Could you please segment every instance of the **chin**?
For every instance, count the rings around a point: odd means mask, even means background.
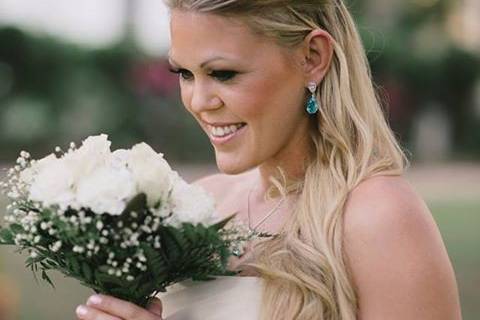
[[[220,159],[217,158],[216,161],[217,166],[220,172],[224,174],[231,175],[235,175],[243,173],[253,168],[255,166],[253,165],[248,165],[241,162],[235,161],[227,161]]]

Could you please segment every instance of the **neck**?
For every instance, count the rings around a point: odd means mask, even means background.
[[[292,183],[303,181],[305,176],[306,169],[306,165],[314,155],[314,147],[308,133],[309,127],[312,123],[309,121],[299,129],[284,148],[267,160],[262,163],[257,167],[256,190],[257,195],[261,194],[266,195],[268,190],[275,185],[270,181],[270,177],[276,177],[282,184],[286,182],[287,186],[291,186]],[[281,168],[285,177],[281,176],[278,166]],[[276,191],[274,197],[280,196],[280,192]]]

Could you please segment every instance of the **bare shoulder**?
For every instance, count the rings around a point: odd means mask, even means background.
[[[368,179],[360,183],[350,194],[345,207],[345,228],[353,232],[368,231],[364,228],[382,228],[390,226],[399,226],[399,223],[403,224],[408,223],[422,223],[424,227],[436,229],[430,211],[419,195],[414,191],[412,187],[406,179],[400,176],[377,176]]]
[[[219,173],[215,173],[217,174],[212,174],[198,179],[192,182],[192,184],[201,186],[216,197],[223,195],[225,191],[225,186],[232,180],[230,176]]]
[[[446,319],[461,319],[457,285],[451,264],[439,230],[427,206],[404,177],[398,176],[378,176],[366,180],[358,185],[350,194],[345,207],[344,231],[347,262],[359,295],[360,310],[359,319]]]
[[[217,205],[220,209],[231,209],[229,205],[236,202],[235,198],[239,196],[245,189],[246,183],[251,180],[253,171],[249,171],[244,173],[236,175],[230,175],[219,173],[206,176],[196,180],[193,184],[201,186],[215,198]]]
[[[242,182],[244,182],[250,177],[251,173],[250,172],[246,172],[241,174],[235,175],[230,175],[219,173],[212,174],[198,179],[192,182],[192,184],[199,185],[203,187],[208,191],[214,194],[218,195],[222,195],[225,193],[230,193],[233,191],[232,188],[236,189],[242,186]]]

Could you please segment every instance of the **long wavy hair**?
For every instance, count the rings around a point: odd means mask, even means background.
[[[332,35],[334,52],[330,68],[320,85],[316,94],[321,106],[320,113],[313,117],[310,133],[314,155],[305,162],[305,174],[302,180],[289,184],[288,179],[283,173],[272,180],[276,189],[283,195],[295,189],[299,196],[293,212],[280,233],[272,239],[260,243],[255,250],[257,259],[254,265],[264,280],[261,319],[289,319],[355,320],[358,307],[358,298],[343,248],[343,217],[345,205],[350,192],[363,180],[378,175],[401,175],[409,165],[409,161],[388,125],[384,112],[375,91],[365,51],[353,20],[343,0],[164,0],[170,9],[179,9],[239,18],[256,33],[274,39],[281,47],[296,48],[312,30],[320,28]]]

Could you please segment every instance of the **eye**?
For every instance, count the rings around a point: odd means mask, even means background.
[[[191,80],[193,77],[192,73],[190,71],[183,69],[179,69],[169,68],[169,71],[173,73],[178,74],[180,75],[181,79],[186,80]]]
[[[227,81],[233,78],[237,75],[237,72],[228,70],[221,70],[217,71],[212,71],[209,75],[219,80],[220,81]]]

